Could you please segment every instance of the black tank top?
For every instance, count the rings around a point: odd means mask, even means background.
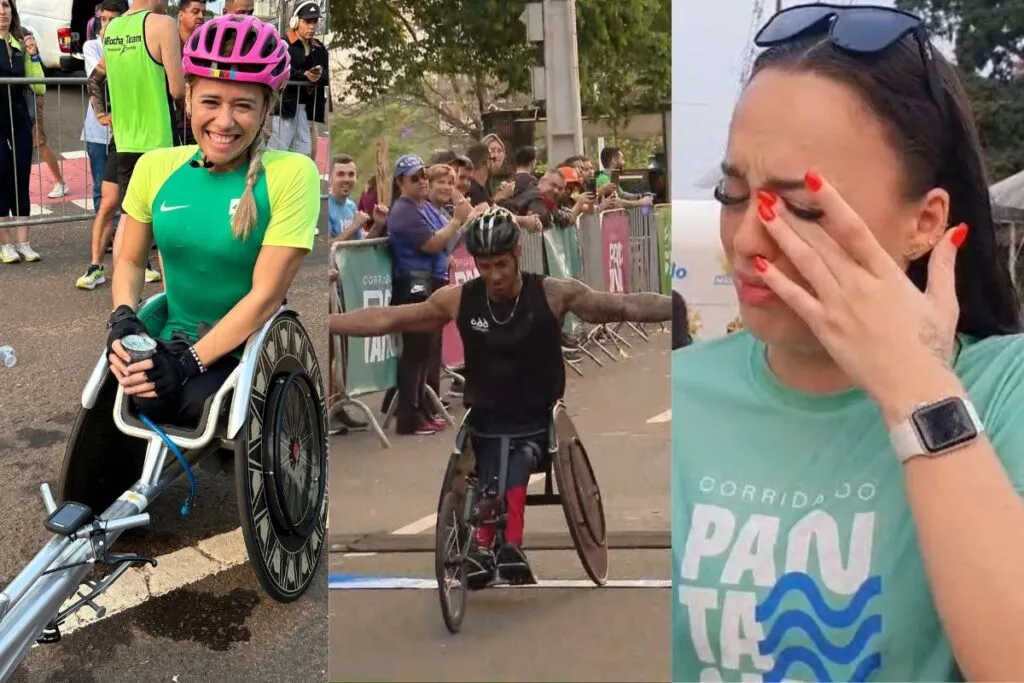
[[[522,290],[513,314],[513,302],[491,302],[489,311],[484,279],[478,277],[464,284],[462,290],[457,325],[463,344],[466,376],[465,405],[473,408],[474,418],[486,417],[512,423],[531,423],[546,419],[549,411],[565,392],[565,372],[561,348],[561,328],[546,299],[543,284],[544,276],[523,272]]]

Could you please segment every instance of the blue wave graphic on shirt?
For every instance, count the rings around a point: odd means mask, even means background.
[[[845,607],[835,610],[827,604],[818,586],[810,576],[801,572],[791,572],[782,576],[763,601],[755,608],[755,618],[762,624],[772,619],[785,596],[792,591],[803,593],[811,607],[811,613],[794,610],[787,610],[774,619],[768,634],[759,644],[759,652],[764,655],[773,654],[791,629],[803,630],[812,642],[815,649],[800,645],[789,646],[774,654],[775,666],[762,677],[765,682],[782,681],[792,666],[802,663],[813,672],[815,681],[831,682],[833,678],[826,665],[826,661],[836,664],[849,665],[862,656],[870,640],[882,632],[882,619],[880,615],[871,615],[861,621],[864,612],[870,602],[881,593],[881,578],[877,576],[870,577],[859,587]],[[859,683],[864,681],[881,666],[881,655],[875,651],[860,660],[849,680]],[[845,644],[834,643],[822,632],[821,623],[833,628],[848,628],[859,622],[854,636]]]
[[[828,640],[812,616],[806,613],[793,610],[782,613],[774,622],[766,638],[759,643],[759,653],[770,654],[777,649],[786,633],[791,629],[803,630],[823,657],[834,663],[841,664],[850,664],[860,656],[870,639],[882,631],[882,619],[880,615],[872,615],[862,622],[851,640],[845,645],[839,645]]]
[[[810,576],[801,572],[791,572],[782,576],[771,590],[765,600],[756,607],[755,617],[758,622],[766,622],[772,617],[787,593],[794,591],[802,593],[810,604],[815,617],[821,622],[833,628],[846,628],[855,623],[861,616],[868,603],[881,592],[881,576],[869,577],[857,590],[846,607],[838,610],[833,609],[826,603],[818,586]]]

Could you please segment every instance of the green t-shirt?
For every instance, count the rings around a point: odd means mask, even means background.
[[[151,223],[155,240],[159,244],[164,271],[168,318],[158,337],[167,341],[176,330],[195,340],[199,323],[215,324],[251,291],[254,268],[262,246],[290,247],[311,252],[321,204],[319,171],[308,156],[282,151],[266,151],[263,156],[264,171],[254,187],[259,220],[244,241],[233,236],[231,220],[245,187],[247,163],[226,174],[192,167],[189,162],[200,157],[198,146],[158,149],[143,155],[135,168],[122,207],[126,213],[142,223]]]
[[[890,447],[888,433],[877,406],[860,390],[815,396],[780,386],[765,363],[765,347],[744,331],[724,338],[678,350],[673,353],[673,492],[673,681],[962,681],[931,596],[905,494],[902,469]],[[1024,488],[1024,336],[1014,335],[976,341],[965,338],[955,368],[980,413],[989,437],[1019,491]]]

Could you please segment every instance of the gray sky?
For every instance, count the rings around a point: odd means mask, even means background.
[[[774,0],[672,0],[672,114],[671,139],[672,189],[673,199],[710,199],[711,189],[699,189],[696,185],[718,165],[725,147],[727,130],[732,109],[739,93],[741,75],[748,60],[754,32],[773,14]],[[845,4],[895,5],[892,0],[856,0]],[[764,8],[760,20],[754,26],[755,10],[763,2]],[[951,58],[950,46],[939,43],[938,48]],[[783,8],[807,2],[789,0],[782,3]]]

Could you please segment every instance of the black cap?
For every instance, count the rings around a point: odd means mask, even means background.
[[[305,2],[296,9],[296,16],[301,19],[308,20],[318,20],[322,17],[320,8],[318,4],[314,2]]]

